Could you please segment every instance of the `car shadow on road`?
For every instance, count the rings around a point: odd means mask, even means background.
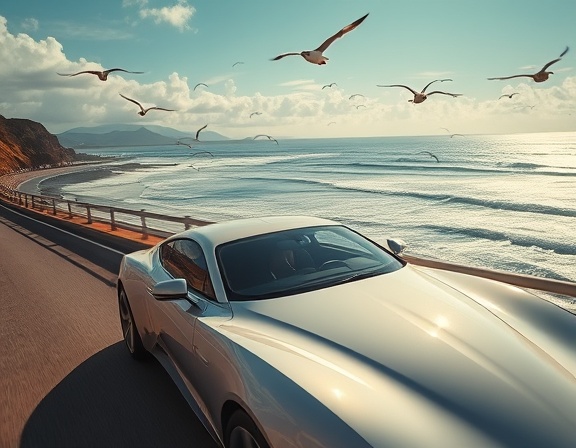
[[[21,448],[40,447],[196,447],[209,448],[217,446],[192,411],[174,383],[155,358],[145,362],[134,361],[127,352],[123,342],[118,342],[89,358],[70,373],[40,402],[26,423],[21,438]]]

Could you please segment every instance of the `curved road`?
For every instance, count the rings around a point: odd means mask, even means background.
[[[0,203],[0,447],[211,447],[216,446],[194,415],[162,367],[155,361],[140,363],[132,360],[122,343],[114,284],[118,265],[123,252],[137,249],[138,243],[115,241],[90,242],[90,235],[78,236],[43,223],[6,207]]]

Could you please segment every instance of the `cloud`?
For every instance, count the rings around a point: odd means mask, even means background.
[[[152,18],[155,23],[167,23],[177,28],[182,31],[184,30],[191,29],[188,23],[195,13],[196,9],[187,3],[187,0],[179,0],[178,3],[171,7],[153,8],[142,8],[139,13],[141,18],[145,19],[148,18]]]
[[[37,19],[33,18],[27,18],[21,23],[22,28],[28,31],[37,31],[39,27],[39,22]]]
[[[235,81],[229,76],[221,76],[206,83],[211,86],[217,82],[223,87],[193,92],[191,87],[198,83],[174,71],[167,78],[152,80],[142,75],[112,73],[105,83],[90,75],[59,77],[56,72],[68,73],[90,69],[102,70],[100,63],[82,58],[73,62],[67,58],[61,44],[52,37],[37,41],[24,33],[13,35],[8,31],[6,19],[0,15],[0,113],[7,118],[25,118],[40,122],[52,133],[59,133],[75,127],[115,123],[159,124],[190,132],[209,122],[210,128],[236,139],[264,132],[277,136],[316,137],[444,134],[440,127],[447,127],[454,133],[498,133],[523,132],[527,129],[537,132],[573,130],[576,99],[576,76],[567,77],[557,85],[536,85],[528,80],[511,80],[498,85],[491,98],[480,100],[470,96],[455,98],[434,95],[422,104],[415,105],[407,101],[412,95],[404,89],[373,89],[373,96],[368,91],[361,102],[366,108],[355,109],[356,102],[348,99],[354,91],[338,88],[324,90],[311,79],[295,79],[281,84],[288,89],[277,94],[248,93],[239,95]],[[176,112],[151,111],[144,117],[139,117],[137,106],[120,97],[119,92],[138,101],[146,107],[154,105],[176,110]],[[511,99],[497,99],[502,93],[520,92]],[[257,110],[263,114],[249,119],[250,113]],[[338,125],[326,126],[334,120]]]

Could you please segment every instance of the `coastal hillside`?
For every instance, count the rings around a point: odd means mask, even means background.
[[[8,119],[0,114],[0,174],[15,171],[21,169],[35,169],[47,166],[58,166],[69,163],[77,159],[75,151],[61,145],[55,135],[50,134],[42,124],[26,119],[20,119],[16,118]]]
[[[78,149],[92,147],[101,147],[152,146],[172,145],[177,144],[178,140],[184,139],[183,142],[187,142],[195,137],[195,133],[187,133],[166,127],[154,125],[148,125],[144,126],[123,124],[114,124],[110,125],[103,125],[92,127],[82,127],[71,129],[67,131],[56,135],[62,145]],[[228,138],[216,132],[205,129],[201,131],[199,138],[203,141],[217,141],[228,140]]]

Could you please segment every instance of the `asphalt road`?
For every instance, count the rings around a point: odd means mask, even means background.
[[[53,222],[48,226],[23,215],[18,215],[0,203],[0,447],[211,447],[216,446],[159,363],[153,360],[142,363],[132,360],[122,342],[114,284],[119,263],[123,252],[138,249],[138,243],[100,239],[96,245],[90,240],[99,238],[80,229],[81,235],[75,236],[73,229],[58,230]]]

